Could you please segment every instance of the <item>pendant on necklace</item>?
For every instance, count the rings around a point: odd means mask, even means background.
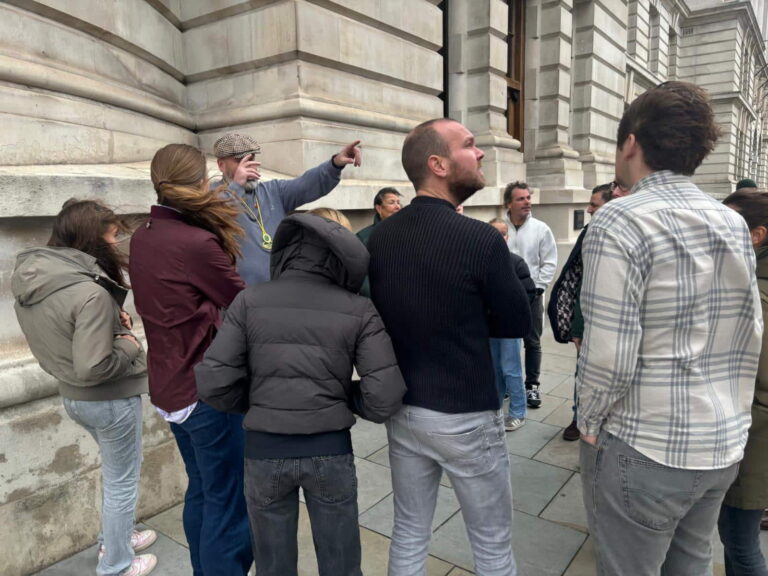
[[[266,250],[271,250],[272,248],[272,238],[268,233],[264,232],[262,238],[262,247]]]

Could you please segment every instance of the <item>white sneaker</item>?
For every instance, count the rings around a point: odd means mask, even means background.
[[[131,535],[130,542],[134,552],[139,552],[144,550],[151,546],[157,540],[157,535],[156,531],[147,529],[140,531],[134,530]],[[105,550],[104,546],[100,544],[98,555],[99,560],[103,557]]]
[[[156,566],[157,562],[156,556],[152,554],[143,554],[135,557],[129,568],[122,572],[119,576],[145,576],[151,573]]]
[[[504,425],[505,431],[514,431],[522,427],[525,423],[525,418],[510,418],[508,415],[504,420]]]

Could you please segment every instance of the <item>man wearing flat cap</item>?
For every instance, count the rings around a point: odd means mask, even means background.
[[[241,242],[242,256],[238,263],[238,271],[246,285],[268,281],[270,277],[269,263],[273,236],[280,222],[288,212],[328,194],[339,182],[342,169],[348,164],[361,165],[361,150],[357,147],[359,141],[348,144],[329,160],[291,180],[272,180],[261,183],[259,170],[260,162],[255,161],[255,155],[260,153],[260,146],[251,136],[235,133],[226,133],[214,143],[214,151],[224,182],[240,205],[241,211],[238,221],[245,231],[245,235]]]

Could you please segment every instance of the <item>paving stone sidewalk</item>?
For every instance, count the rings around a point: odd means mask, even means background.
[[[507,444],[511,462],[514,503],[514,547],[520,576],[591,576],[595,574],[592,541],[588,536],[578,463],[578,442],[565,442],[561,437],[562,430],[570,423],[575,359],[574,347],[557,344],[545,335],[541,380],[542,404],[540,409],[529,411],[525,426],[507,435]],[[393,522],[393,504],[385,426],[359,420],[352,430],[359,489],[360,528],[363,554],[363,573],[367,576],[385,576],[389,545]],[[428,576],[458,576],[473,574],[472,556],[457,500],[448,480],[445,476],[439,493],[427,572]],[[148,551],[158,555],[159,562],[153,576],[188,576],[191,572],[181,519],[182,505],[178,506],[143,522],[159,532],[158,542]],[[95,573],[96,545],[39,573],[40,576],[70,576]],[[300,551],[299,572],[301,576],[318,575],[306,509],[301,504],[299,544]],[[723,576],[722,549],[715,537],[715,576]],[[768,534],[762,533],[763,552],[768,556]]]

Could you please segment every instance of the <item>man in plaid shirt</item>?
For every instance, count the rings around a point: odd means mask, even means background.
[[[584,274],[581,301],[586,328],[578,370],[578,427],[582,434],[581,459],[585,503],[601,576],[700,576],[709,573],[711,535],[725,494],[736,475],[747,437],[762,330],[761,310],[755,275],[755,259],[747,226],[740,216],[698,189],[689,178],[713,148],[719,133],[707,95],[701,88],[683,82],[667,82],[639,96],[625,113],[619,125],[615,178],[632,193],[607,205],[593,219],[583,245]]]

